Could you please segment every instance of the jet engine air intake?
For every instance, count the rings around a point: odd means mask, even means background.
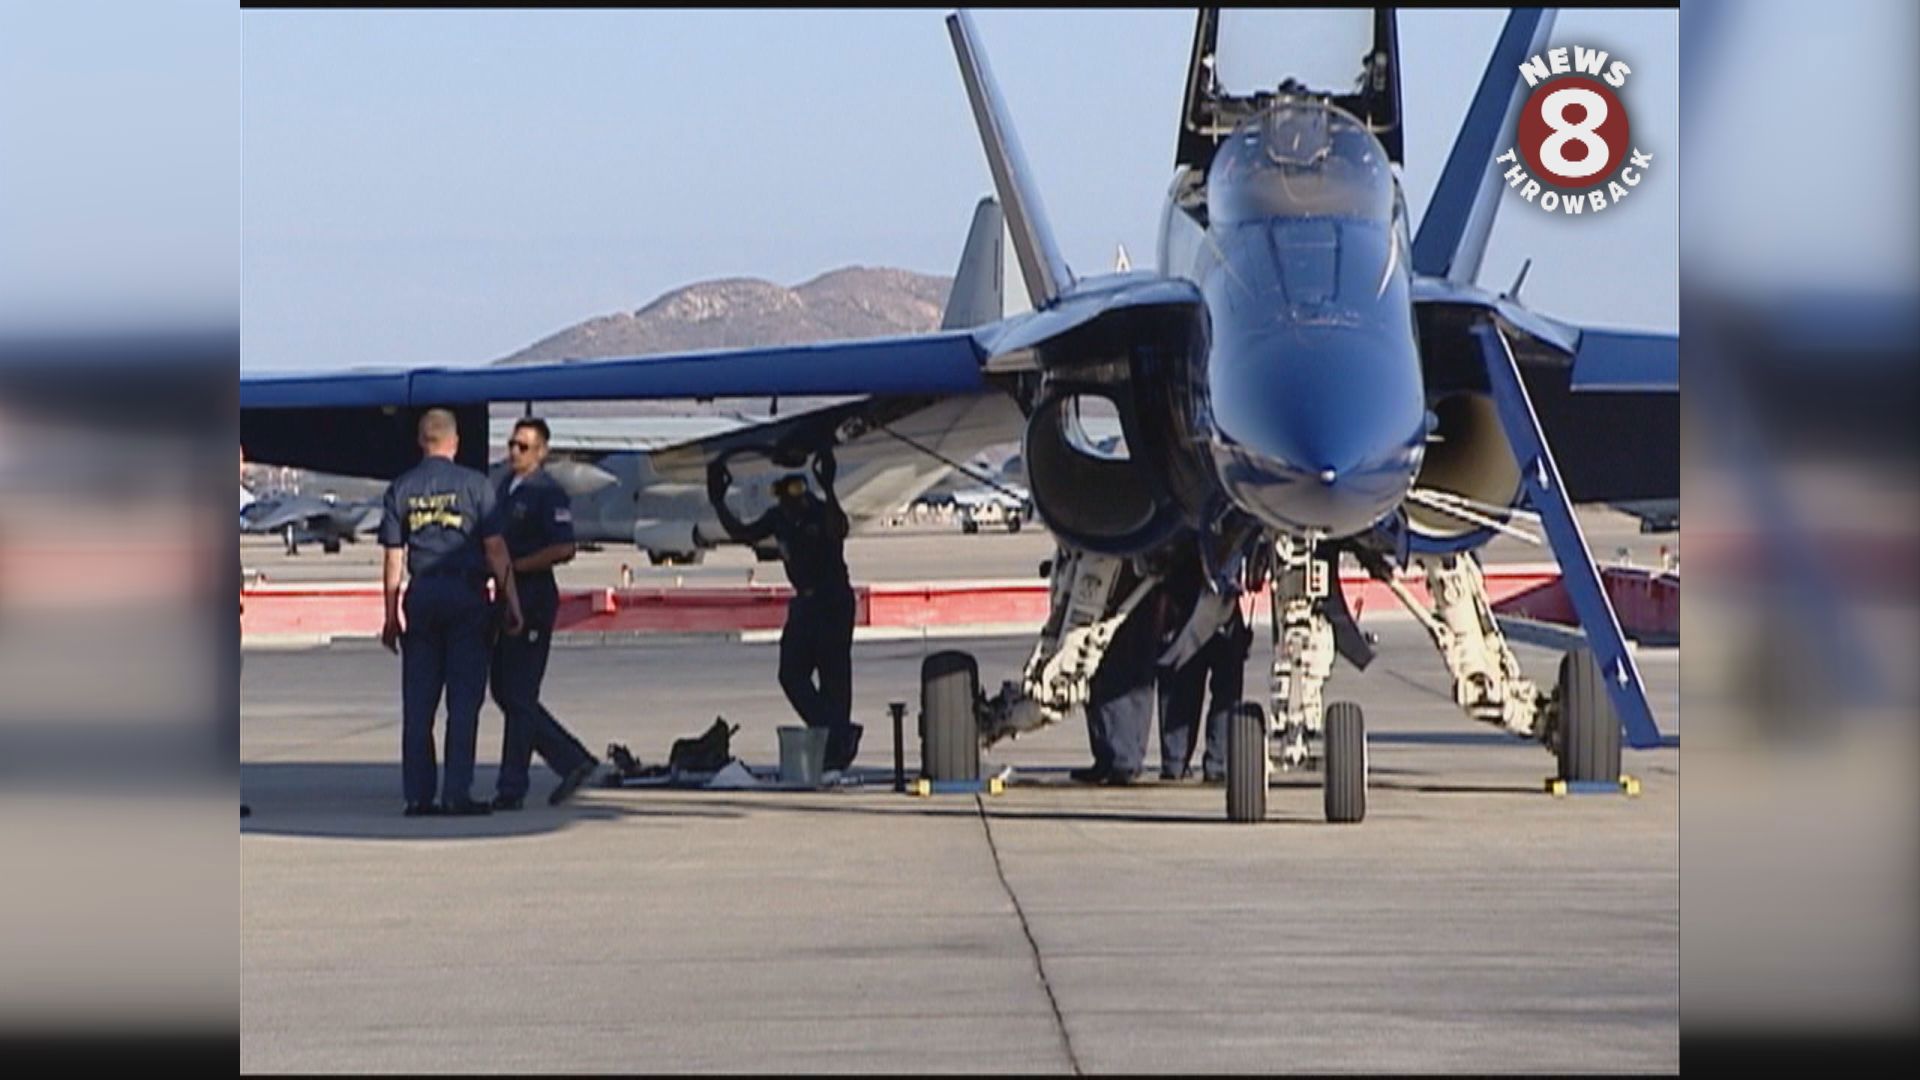
[[[1463,550],[1481,545],[1492,533],[1484,518],[1505,524],[1524,496],[1520,469],[1503,430],[1494,401],[1483,391],[1460,391],[1440,397],[1431,407],[1439,423],[1429,439],[1422,465],[1416,477],[1413,496],[1406,503],[1409,527],[1419,548],[1434,552]],[[1449,503],[1459,506],[1465,514],[1450,513],[1442,507]]]
[[[1067,391],[1047,397],[1031,411],[1022,447],[1035,508],[1049,529],[1069,545],[1102,554],[1133,555],[1162,543],[1180,523],[1182,516],[1147,459],[1130,455],[1126,419],[1131,403],[1098,393]],[[1118,418],[1119,431],[1093,431],[1085,421],[1104,415]]]

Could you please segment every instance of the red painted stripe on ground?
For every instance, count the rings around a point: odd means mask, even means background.
[[[791,589],[782,586],[566,590],[562,595],[558,632],[685,633],[776,629],[783,624]],[[856,587],[856,625],[901,628],[1042,622],[1048,613],[1048,585],[1039,583],[978,583],[876,584]],[[381,591],[377,585],[345,584],[262,585],[245,591],[244,635],[375,635],[382,621]],[[1602,571],[1624,624],[1657,632],[1678,633],[1678,577],[1616,567]],[[1497,611],[1570,624],[1573,616],[1551,566],[1489,567],[1485,577]],[[1358,616],[1399,609],[1399,604],[1385,585],[1357,573],[1342,575],[1342,584]],[[1428,600],[1423,581],[1409,576],[1404,583],[1423,603]],[[1267,602],[1263,592],[1246,602],[1256,612]]]

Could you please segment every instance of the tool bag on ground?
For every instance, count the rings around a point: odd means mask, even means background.
[[[674,772],[705,773],[718,772],[731,760],[730,739],[738,730],[738,725],[730,725],[720,716],[712,724],[701,736],[677,739],[672,745],[668,765]]]

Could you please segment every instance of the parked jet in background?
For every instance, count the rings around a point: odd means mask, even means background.
[[[242,533],[279,534],[285,538],[287,555],[297,555],[299,543],[318,543],[327,554],[338,554],[343,543],[356,543],[359,534],[377,529],[383,515],[378,500],[341,501],[330,492],[322,496],[289,492],[275,492],[251,500],[240,510],[240,525]]]

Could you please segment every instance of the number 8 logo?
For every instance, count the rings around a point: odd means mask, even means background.
[[[1522,110],[1517,133],[1518,146],[1530,167],[1543,182],[1564,188],[1581,189],[1596,186],[1607,179],[1625,158],[1630,146],[1626,110],[1604,84],[1590,79],[1569,76],[1543,85],[1535,91]]]
[[[1542,112],[1553,133],[1544,140],[1539,151],[1543,166],[1566,177],[1584,178],[1602,170],[1611,160],[1611,149],[1595,134],[1609,113],[1605,99],[1592,91],[1581,87],[1568,87],[1553,91],[1542,102]],[[1569,160],[1564,154],[1566,143],[1577,140],[1585,151],[1579,161]],[[1576,124],[1567,122],[1565,113],[1568,105],[1579,105],[1586,110],[1583,120]]]

